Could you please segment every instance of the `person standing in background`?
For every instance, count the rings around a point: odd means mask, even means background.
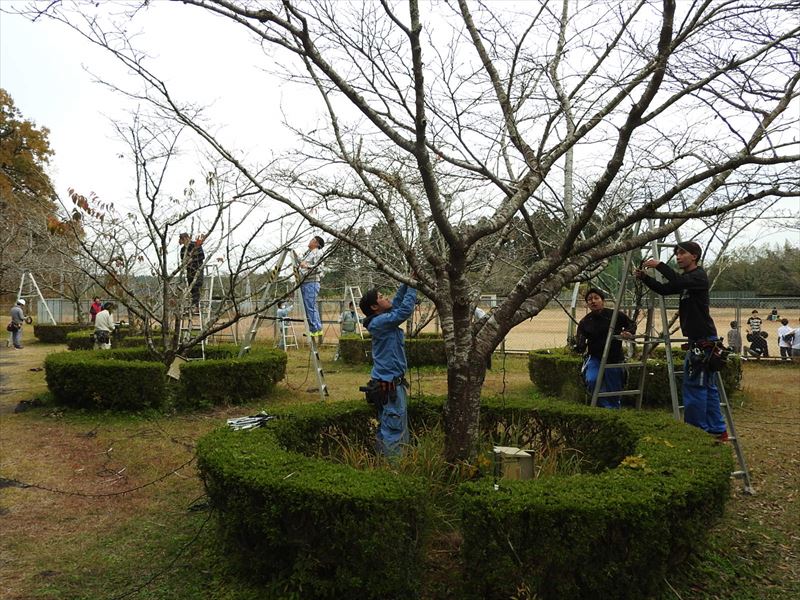
[[[11,335],[11,343],[15,349],[22,349],[22,326],[26,319],[24,312],[24,308],[26,304],[25,300],[21,298],[16,301],[15,306],[10,310],[11,321],[7,328]]]
[[[100,298],[95,296],[92,303],[90,307],[89,313],[90,315],[91,323],[95,323],[96,316],[99,312],[103,310],[103,306],[100,300]]]

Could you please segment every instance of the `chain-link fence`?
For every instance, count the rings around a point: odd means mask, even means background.
[[[720,336],[726,337],[732,322],[736,322],[746,347],[747,321],[754,309],[762,320],[761,330],[767,333],[766,340],[770,356],[779,354],[777,330],[781,325],[781,319],[787,318],[791,327],[800,327],[800,297],[750,297],[734,296],[728,293],[717,293],[711,297],[711,314]],[[564,293],[550,303],[537,315],[513,328],[506,337],[503,349],[508,352],[521,353],[529,350],[565,346],[570,330],[570,323],[581,319],[587,312],[583,298],[579,296],[572,311],[572,294]],[[336,344],[340,335],[340,323],[342,312],[348,309],[349,299],[327,299],[318,300],[324,328],[323,344]],[[55,298],[45,300],[57,323],[78,322],[76,307],[71,300]],[[38,323],[48,323],[49,319],[45,309],[37,299],[30,299],[26,313],[36,315]],[[411,320],[413,328],[432,313],[432,305],[424,299],[418,306]],[[270,322],[260,327],[258,340],[271,344],[276,338],[277,328]],[[478,306],[488,312],[503,301],[502,297],[486,295]],[[299,290],[294,295],[290,318],[301,318],[301,299]],[[440,331],[438,320],[434,316],[421,331],[435,333]],[[678,296],[666,298],[669,317],[677,311]],[[87,299],[78,305],[84,313],[83,320],[88,323],[88,310],[92,299]],[[126,308],[118,306],[117,320],[128,320]],[[303,324],[294,322],[295,335],[302,341]],[[640,329],[644,327],[645,306],[640,306]],[[249,324],[249,318],[237,326],[240,335]],[[656,324],[660,330],[660,319],[657,315]],[[609,299],[607,306],[614,306]],[[625,311],[630,313],[634,310],[630,308]],[[357,315],[361,316],[356,305]]]

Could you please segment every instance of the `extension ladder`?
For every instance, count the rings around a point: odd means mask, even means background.
[[[647,374],[646,364],[651,350],[660,343],[664,344],[673,417],[678,421],[683,421],[683,405],[679,404],[677,378],[687,376],[682,370],[676,371],[672,349],[672,342],[683,343],[689,340],[684,338],[672,339],[670,331],[671,322],[668,316],[665,297],[648,290],[648,306],[645,333],[641,335],[634,335],[633,339],[641,339],[643,343],[641,358],[635,362],[627,363],[608,363],[608,356],[612,339],[625,339],[613,333],[624,298],[633,255],[636,250],[630,250],[626,256],[624,270],[620,283],[620,288],[616,297],[608,334],[605,343],[597,380],[592,394],[591,405],[596,406],[598,397],[611,396],[636,396],[636,408],[640,410]],[[726,423],[728,438],[734,449],[739,468],[730,475],[743,481],[743,491],[749,495],[754,494],[749,473],[744,454],[735,426],[732,410],[720,372],[715,372],[716,383],[720,396],[720,408]],[[601,392],[605,368],[641,368],[637,389],[614,392]],[[659,257],[663,248],[672,248],[675,244],[669,244],[662,239],[652,241],[651,250],[653,257]],[[658,336],[654,331],[655,298],[657,298],[663,331]],[[680,242],[677,231],[676,239]]]
[[[318,389],[323,403],[329,394],[322,367],[319,352],[319,348],[316,336],[311,336],[310,324],[304,302],[302,300],[302,292],[299,304],[300,304],[303,321],[305,325],[305,334],[309,342],[312,363],[318,385]],[[292,249],[293,263],[293,272],[298,289],[303,281],[303,278],[299,270],[300,260],[296,252]]]

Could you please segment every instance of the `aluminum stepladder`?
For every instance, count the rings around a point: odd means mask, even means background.
[[[201,300],[201,307],[205,308],[205,322],[210,323],[215,314],[215,305],[221,305],[225,300],[225,286],[218,265],[214,265],[214,272],[207,279],[208,294],[206,300]],[[239,344],[237,330],[234,323],[229,329],[228,333],[217,332],[211,336],[214,342],[229,341],[237,345]],[[234,320],[229,306],[226,316],[229,321]],[[218,288],[221,298],[215,298],[215,293]]]
[[[17,299],[38,298],[44,308],[46,313],[53,325],[58,325],[33,275],[31,271],[24,271],[22,274],[18,292]],[[25,288],[26,277],[28,280],[28,289]]]
[[[683,407],[678,400],[677,376],[685,376],[683,370],[676,371],[672,349],[672,342],[686,342],[688,339],[672,339],[670,333],[670,320],[668,316],[665,297],[649,289],[647,316],[645,333],[633,337],[644,341],[641,358],[638,362],[609,364],[607,361],[612,340],[622,338],[613,334],[618,314],[623,302],[633,254],[635,250],[628,252],[612,317],[591,402],[592,406],[596,406],[598,396],[636,396],[636,408],[640,410],[647,374],[646,363],[652,348],[660,343],[664,344],[673,417],[679,422],[683,421]],[[749,495],[754,494],[749,473],[744,455],[735,427],[731,406],[722,380],[721,372],[712,373],[720,395],[720,408],[726,423],[727,430],[737,458],[739,469],[731,473],[731,477],[742,479],[744,492]],[[634,390],[623,390],[619,392],[601,392],[605,368],[634,367],[641,368],[638,388]],[[653,257],[659,257],[663,247],[673,248],[675,244],[670,244],[655,239],[650,246]],[[654,333],[654,314],[657,297],[663,330],[659,336]]]
[[[312,363],[315,373],[318,385],[318,389],[322,401],[324,402],[329,394],[322,367],[319,351],[317,336],[311,336],[310,324],[301,291],[299,304],[301,308],[302,318],[305,325],[305,334],[309,342]],[[300,270],[300,264],[301,260],[298,256],[296,252],[292,249],[292,263],[294,276],[296,283],[299,288],[303,280]]]
[[[202,299],[200,307],[199,305],[196,315],[194,307],[190,307],[187,311],[182,309],[179,322],[179,334],[178,338],[182,343],[186,343],[190,342],[193,336],[204,329],[204,323],[202,305]],[[205,360],[206,339],[204,338],[200,341],[201,354],[201,358],[188,358],[185,360]]]
[[[288,249],[284,249],[280,253],[275,266],[270,270],[264,290],[248,330],[243,339],[241,347],[238,356],[242,357],[250,350],[262,321],[267,318],[259,312],[264,306],[268,306],[274,298],[275,294],[275,288],[284,262],[289,251]]]
[[[351,286],[347,285],[346,284],[342,302],[342,314],[349,309],[349,303],[352,302],[354,310],[358,311],[359,304],[362,294],[360,286]],[[358,317],[358,313],[356,311],[356,330],[361,339],[364,340],[364,335],[361,321]],[[338,346],[334,357],[334,361],[338,361],[340,357],[340,346]],[[340,329],[340,338],[345,333]]]
[[[286,350],[290,348],[299,348],[297,337],[294,327],[294,319],[288,319],[276,318],[276,325],[278,329],[278,336],[283,349]]]
[[[349,305],[349,302],[353,302],[354,310],[358,311],[359,305],[362,295],[360,286],[345,286],[345,296],[343,300],[343,310],[347,309]],[[363,328],[361,324],[361,320],[357,318],[356,321],[356,330],[363,341],[364,338]]]

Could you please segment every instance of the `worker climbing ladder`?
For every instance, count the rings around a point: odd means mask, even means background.
[[[646,325],[644,334],[632,336],[634,340],[642,340],[642,352],[639,360],[627,363],[608,363],[612,339],[626,339],[614,333],[619,312],[626,297],[626,288],[630,273],[633,256],[637,250],[631,250],[626,255],[624,269],[612,314],[608,335],[606,339],[596,382],[591,399],[591,405],[596,407],[598,398],[608,396],[635,396],[636,409],[641,409],[647,374],[646,364],[652,349],[659,344],[664,344],[673,417],[678,421],[683,421],[683,406],[679,402],[677,378],[687,376],[682,370],[676,370],[671,344],[688,342],[688,339],[673,339],[670,332],[671,322],[668,315],[665,297],[650,290],[648,294]],[[720,408],[726,423],[728,438],[734,449],[739,468],[730,475],[742,480],[744,492],[749,495],[754,493],[742,446],[736,431],[732,410],[720,372],[712,373],[720,395]],[[601,392],[606,368],[618,368],[639,369],[638,385],[636,389],[609,392]],[[674,248],[674,244],[667,243],[663,240],[653,240],[651,247],[652,256],[659,257],[663,248]],[[661,334],[655,334],[655,305],[657,301],[661,320]],[[676,239],[680,242],[677,232]]]
[[[312,364],[318,384],[318,389],[322,401],[325,401],[329,394],[322,367],[319,353],[318,336],[312,335],[308,315],[305,306],[305,302],[299,302],[301,308],[302,318],[305,325],[305,334],[309,342],[311,355]],[[292,250],[293,262],[293,272],[297,286],[299,287],[303,280],[300,270],[300,259],[296,253]]]

